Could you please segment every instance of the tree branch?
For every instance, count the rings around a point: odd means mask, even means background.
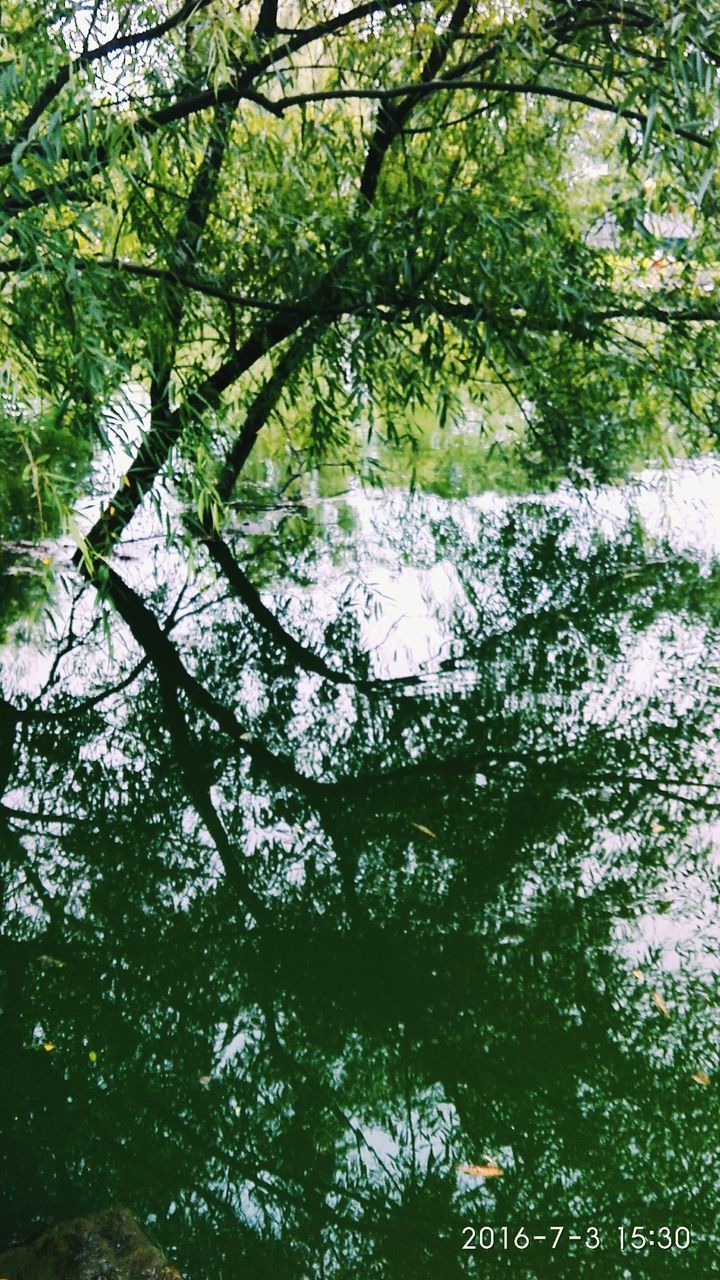
[[[344,100],[392,101],[414,92],[417,97],[425,98],[436,93],[471,90],[547,97],[580,105],[605,113],[609,113],[645,128],[648,121],[647,113],[622,106],[610,100],[548,84],[495,79],[457,78],[447,77],[428,82],[421,91],[411,84],[385,88],[370,89],[356,88],[309,91],[274,100],[258,94],[259,105],[280,118],[289,109],[305,105]],[[705,148],[712,147],[713,138],[678,125],[668,125],[663,126],[670,132]],[[221,89],[220,94],[232,101],[233,93]]]
[[[401,132],[404,124],[415,106],[427,93],[427,86],[431,84],[441,69],[452,47],[453,36],[461,27],[471,9],[470,0],[458,0],[446,30],[435,40],[421,72],[420,81],[421,87],[415,87],[404,100],[393,108],[381,107],[375,132],[369,146],[359,188],[362,197],[370,203],[374,196],[383,159],[393,142]]]

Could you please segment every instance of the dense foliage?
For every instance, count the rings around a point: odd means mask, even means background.
[[[612,476],[636,456],[680,436],[690,443],[714,438],[716,342],[714,176],[720,17],[701,4],[610,4],[584,0],[530,0],[526,4],[368,3],[355,6],[189,2],[177,7],[100,2],[93,5],[4,4],[0,32],[5,52],[0,88],[3,199],[0,321],[5,335],[3,449],[32,469],[46,508],[67,510],[68,488],[54,463],[54,434],[65,429],[90,452],[134,425],[135,457],[88,541],[95,551],[107,551],[160,477],[172,474],[193,508],[217,523],[260,430],[272,423],[283,474],[329,458],[357,459],[358,430],[394,441],[412,436],[422,406],[431,406],[443,421],[491,399],[483,429],[497,425],[498,391],[522,432],[526,462],[547,474],[587,468]]]

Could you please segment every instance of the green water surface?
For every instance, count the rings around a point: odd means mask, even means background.
[[[720,481],[710,468],[699,483],[708,512],[685,537],[683,509],[635,489],[540,500],[353,494],[238,522],[234,546],[288,629],[353,682],[308,673],[204,568],[150,542],[128,547],[124,571],[153,605],[190,669],[257,741],[310,782],[297,785],[246,756],[214,720],[179,692],[184,731],[172,720],[162,671],[64,566],[45,631],[11,629],[3,654],[0,762],[3,931],[0,943],[0,1249],[59,1219],[125,1202],[188,1280],[450,1280],[464,1276],[708,1276],[720,1274],[720,936],[718,879],[720,576],[710,529]],[[231,875],[209,828],[220,821],[234,859]]]

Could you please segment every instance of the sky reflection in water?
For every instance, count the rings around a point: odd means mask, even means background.
[[[239,513],[236,534],[255,582],[278,603],[287,628],[359,680],[393,678],[388,688],[343,686],[297,669],[249,615],[206,576],[186,581],[182,561],[144,541],[123,543],[124,571],[157,605],[191,669],[240,717],[248,733],[324,785],[309,792],[279,783],[245,760],[210,719],[188,709],[211,797],[265,911],[260,923],[245,910],[186,791],[154,674],[145,666],[122,691],[97,700],[142,659],[118,621],[103,628],[88,596],[80,596],[53,641],[4,649],[3,694],[29,710],[17,726],[0,726],[5,927],[0,945],[3,1062],[0,1245],[24,1237],[49,1221],[125,1201],[188,1277],[411,1277],[446,1280],[465,1275],[638,1275],[638,1257],[620,1257],[617,1227],[691,1227],[690,1250],[642,1254],[648,1275],[718,1275],[718,848],[717,671],[720,654],[720,475],[711,463],[643,477],[634,487],[540,500],[351,494],[271,515]],[[584,1234],[581,1243],[504,1250],[462,1251],[464,1225],[542,1229],[553,1222]],[[480,1177],[458,1169],[496,1164],[502,1175]],[[596,1225],[603,1247],[586,1248],[584,1230]]]

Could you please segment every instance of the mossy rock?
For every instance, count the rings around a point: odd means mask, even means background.
[[[128,1209],[117,1207],[101,1213],[58,1224],[28,1243],[0,1254],[0,1280],[181,1280],[178,1272],[142,1232]]]

